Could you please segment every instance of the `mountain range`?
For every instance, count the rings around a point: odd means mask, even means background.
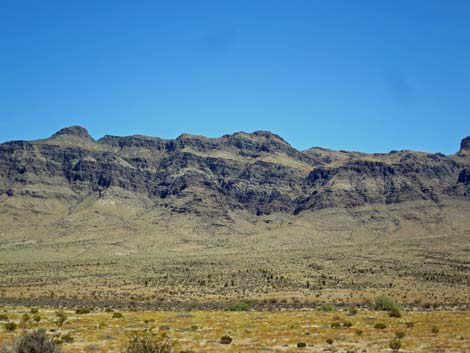
[[[48,138],[34,141],[13,141],[0,144],[0,301],[37,299],[56,305],[84,300],[112,303],[136,300],[161,307],[154,302],[155,294],[171,307],[176,302],[210,302],[240,298],[292,297],[323,302],[366,303],[380,293],[387,293],[407,303],[469,303],[470,171],[470,137],[464,138],[457,153],[449,155],[404,150],[372,154],[332,150],[316,147],[300,152],[276,134],[264,131],[241,132],[214,138],[184,134],[175,139],[140,136],[105,136],[95,141],[83,127],[74,126],[62,129]]]
[[[47,139],[32,141],[13,141],[0,144],[0,196],[4,205],[13,199],[56,200],[73,208],[87,200],[111,200],[144,209],[164,208],[174,212],[230,219],[230,211],[245,211],[258,216],[276,213],[297,214],[326,208],[352,208],[360,206],[380,204],[387,205],[420,200],[437,205],[446,200],[470,200],[470,137],[463,139],[458,153],[450,156],[405,150],[371,154],[333,150],[317,147],[299,152],[279,136],[265,131],[250,133],[241,132],[214,138],[184,134],[172,140],[137,135],[125,137],[107,135],[95,141],[83,127],[75,126],[62,129]]]

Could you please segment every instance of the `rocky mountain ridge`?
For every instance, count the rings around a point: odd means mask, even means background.
[[[72,206],[89,197],[105,199],[110,196],[124,203],[128,202],[130,193],[145,208],[165,208],[173,212],[226,217],[231,210],[243,210],[255,215],[278,213],[297,214],[311,210],[334,208],[350,208],[372,204],[397,204],[408,201],[422,200],[437,204],[446,199],[470,200],[470,137],[463,139],[459,153],[450,156],[410,151],[393,151],[387,154],[370,154],[314,148],[299,152],[278,135],[265,131],[247,133],[241,132],[216,138],[183,134],[175,139],[164,139],[137,135],[125,137],[107,135],[95,141],[83,127],[74,126],[62,129],[47,139],[32,141],[13,141],[0,144],[0,198],[58,199]]]

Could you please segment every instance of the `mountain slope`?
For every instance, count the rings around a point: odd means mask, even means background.
[[[177,212],[204,213],[226,213],[232,210],[243,210],[259,215],[277,212],[297,213],[312,209],[351,207],[377,203],[388,204],[416,200],[426,200],[437,203],[445,199],[468,199],[470,155],[468,139],[463,139],[460,153],[453,156],[406,151],[370,155],[358,153],[339,152],[316,148],[302,152],[296,150],[280,137],[268,132],[238,133],[217,138],[183,135],[174,140],[170,140],[141,136],[120,137],[106,136],[96,141],[82,127],[69,127],[61,130],[47,139],[35,141],[12,141],[0,145],[0,195],[4,198],[27,197],[68,202],[70,206],[87,197],[106,198],[110,191],[119,198],[131,193],[138,203],[146,207],[164,207]]]
[[[128,301],[130,297],[151,302],[156,294],[171,300],[213,301],[244,297],[253,298],[301,296],[319,301],[365,302],[384,292],[410,303],[419,301],[469,304],[470,170],[470,138],[463,139],[459,153],[450,156],[409,151],[393,151],[387,154],[372,154],[329,150],[317,147],[304,151],[296,150],[280,137],[269,132],[237,133],[216,138],[182,135],[173,140],[142,136],[117,137],[108,135],[96,141],[82,127],[68,127],[45,139],[33,141],[13,141],[0,144],[0,297],[13,298],[41,297],[51,301],[51,292],[73,301],[79,298],[110,300]]]

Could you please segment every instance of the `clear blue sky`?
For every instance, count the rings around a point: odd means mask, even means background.
[[[385,152],[393,149],[410,149],[449,153],[455,152],[462,137],[470,134],[470,1],[466,0],[356,0],[281,0],[148,1],[90,0],[0,0],[0,141],[45,137],[62,127],[75,124],[85,126],[96,139],[105,134],[126,135],[139,133],[173,139],[183,132],[213,136],[239,131],[270,130],[279,134],[298,149],[320,146],[339,149]]]

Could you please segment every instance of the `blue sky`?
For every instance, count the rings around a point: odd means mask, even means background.
[[[140,134],[173,138],[184,132],[214,137],[238,131],[270,130],[280,135],[298,149],[321,146],[337,149],[385,152],[394,149],[410,149],[449,153],[456,152],[461,138],[470,134],[470,1],[396,0],[392,1],[360,0],[302,0],[132,1],[86,0],[54,1],[0,0],[0,141],[46,137],[65,125],[83,125],[96,139],[105,134],[123,135]]]

